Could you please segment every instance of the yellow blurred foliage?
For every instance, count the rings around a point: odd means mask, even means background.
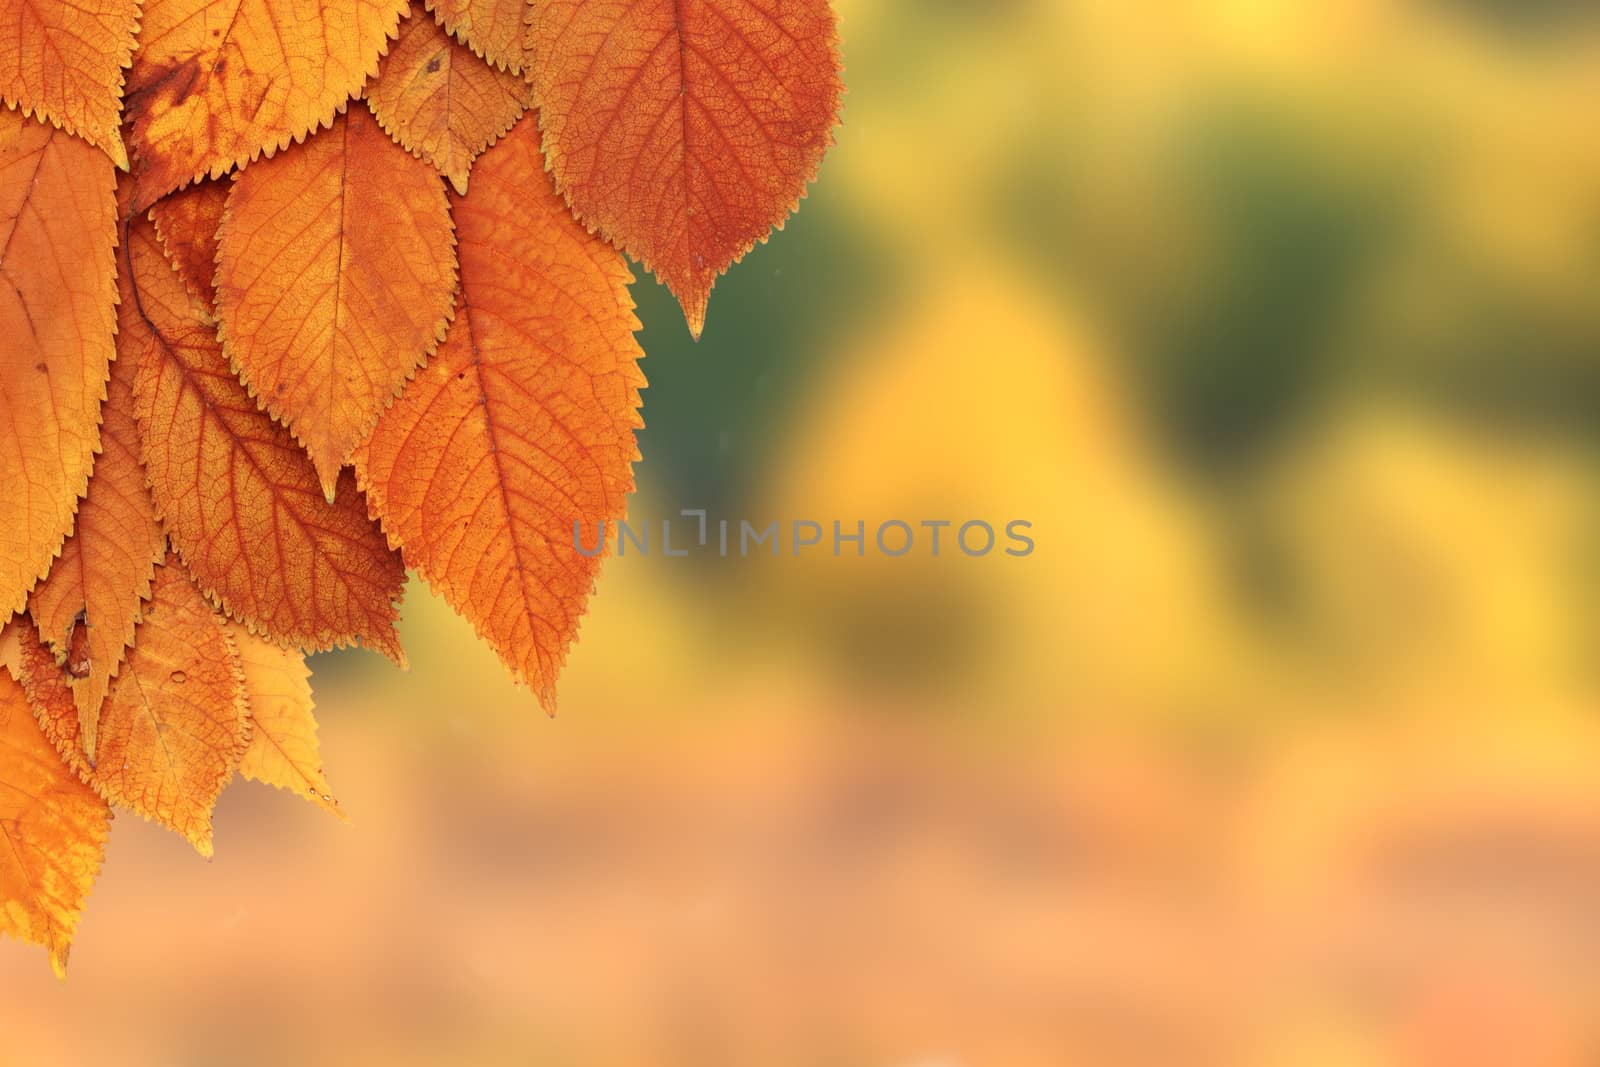
[[[729,520],[866,524],[868,553],[610,559],[565,676],[562,717],[547,722],[442,603],[415,587],[403,623],[412,676],[352,656],[315,663],[327,763],[357,829],[322,825],[245,791],[220,813],[240,851],[178,876],[156,835],[118,835],[65,992],[1,953],[0,1062],[212,1062],[225,1034],[237,1063],[855,1064],[864,1067],[1240,1064],[1250,1067],[1580,1067],[1600,1055],[1592,907],[1599,896],[1600,435],[1600,26],[1583,5],[1486,0],[1245,0],[1107,3],[839,0],[850,89],[839,146],[789,233],[745,264],[794,300],[820,292],[826,274],[873,296],[860,307],[815,306],[748,495]],[[1033,523],[1030,557],[927,551],[890,559],[869,543],[886,519]],[[753,356],[711,334],[686,364],[651,365],[645,412],[697,370],[720,376]],[[631,514],[652,524],[686,506],[646,464]],[[695,432],[716,435],[726,413],[706,408]],[[862,263],[828,243],[846,229]]]
[[[1206,523],[1193,502],[1150,454],[1143,429],[1107,370],[1104,346],[1068,308],[1043,296],[1031,280],[994,263],[967,261],[850,346],[834,363],[840,374],[814,391],[769,489],[761,514],[865,522],[869,543],[881,521],[947,520],[938,559],[929,532],[918,528],[912,552],[892,559],[870,546],[865,559],[819,552],[786,561],[751,560],[751,600],[783,625],[843,636],[853,662],[877,669],[872,645],[893,646],[898,628],[909,628],[916,651],[908,678],[936,679],[948,704],[1056,718],[1082,712],[1109,717],[1178,712],[1217,687],[1214,668],[1235,663],[1237,636],[1224,612]],[[959,526],[977,519],[1002,532],[1013,519],[1029,522],[1036,547],[1028,557],[965,557],[954,543]]]

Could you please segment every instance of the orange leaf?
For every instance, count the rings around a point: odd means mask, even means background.
[[[115,182],[113,163],[87,142],[12,110],[0,109],[0,339],[0,520],[0,618],[21,610],[35,581],[44,576],[72,525],[78,497],[85,492],[99,438],[99,411],[114,351],[116,287],[114,282]]]
[[[443,184],[429,167],[410,157],[383,132],[366,107],[357,105],[301,147],[251,167],[235,179],[218,236],[217,305],[224,350],[254,397],[307,447],[327,499],[332,501],[340,470],[354,448],[442,338],[453,310],[456,273],[453,227]]]
[[[204,176],[214,177],[303,138],[319,124],[326,124],[372,73],[410,0],[154,0],[144,0],[138,51],[127,79],[126,113],[131,125],[130,145],[139,188],[134,205],[141,212],[162,195]]]
[[[544,173],[535,124],[524,121],[478,162],[471,197],[454,199],[463,290],[455,321],[441,350],[382,419],[355,459],[360,478],[390,538],[402,545],[407,559],[486,638],[517,679],[533,686],[547,707],[553,704],[553,685],[599,569],[599,559],[584,558],[573,548],[573,525],[621,518],[632,481],[641,376],[627,269],[617,253],[571,218]]]
[[[525,23],[530,0],[427,0],[427,6],[441,25],[479,56],[499,67],[519,73],[525,64]]]
[[[35,720],[21,685],[8,674],[0,671],[0,839],[6,846],[0,848],[0,932],[47,948],[56,974],[64,978],[70,946],[83,906],[102,865],[112,815],[106,803],[65,766]]]
[[[87,754],[92,760],[96,756],[99,712],[110,681],[122,665],[124,649],[132,639],[142,600],[148,597],[154,569],[165,553],[165,536],[156,520],[138,450],[138,431],[134,418],[131,380],[136,367],[133,358],[114,362],[102,426],[103,451],[96,461],[86,497],[79,506],[75,528],[46,579],[36,587],[28,608],[43,642],[68,669]]]
[[[47,120],[105,150],[118,167],[128,168],[127,154],[119,132],[124,72],[133,54],[139,18],[139,0],[100,0],[93,4],[63,0],[11,0],[0,6],[0,98],[8,105]]]
[[[150,223],[137,218],[126,227],[122,321],[126,358],[140,361],[133,387],[142,451],[155,502],[175,548],[203,588],[229,615],[281,642],[323,649],[358,639],[399,661],[401,654],[393,623],[404,580],[404,565],[366,514],[365,504],[349,480],[333,506],[325,501],[312,465],[287,432],[257,407],[229,369],[215,332],[160,252]]]
[[[367,99],[380,124],[407,150],[429,162],[451,181],[457,192],[466,195],[471,164],[490,145],[504,134],[532,103],[532,87],[517,75],[491,68],[451,37],[417,7],[402,24],[399,38],[380,65],[378,78],[366,88]]]
[[[842,91],[834,18],[826,0],[726,4],[723,0],[542,0],[531,7],[529,36],[546,153],[557,183],[579,217],[657,274],[680,300],[692,332],[699,336],[714,280],[794,211],[833,137]]]
[[[27,623],[19,617],[13,617],[10,621],[0,626],[0,668],[15,678],[20,676],[20,650],[17,634],[18,627]]]
[[[84,755],[78,720],[65,675],[48,651],[26,629],[21,635],[24,684],[40,724],[62,759],[105,799],[184,835],[204,857],[212,854],[211,816],[219,794],[234,772],[250,738],[242,669],[224,619],[210,606],[174,556],[156,571],[151,596],[123,671],[114,680],[101,711],[98,761],[91,764]]]
[[[322,766],[308,666],[302,652],[284,649],[253,635],[237,624],[229,625],[243,666],[249,713],[252,723],[251,740],[238,769],[243,777],[295,793],[341,818],[345,818],[330,790]]]
[[[231,182],[219,180],[200,182],[165,197],[152,206],[149,213],[162,248],[192,296],[207,308],[215,305],[214,277],[216,272],[217,236]]]

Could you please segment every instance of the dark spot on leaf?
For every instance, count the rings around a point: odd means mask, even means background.
[[[84,612],[80,611],[75,618],[69,635],[67,656],[63,665],[66,672],[72,679],[82,679],[89,676],[91,669],[91,660],[88,647],[88,628]]]
[[[164,90],[170,95],[172,106],[181,105],[193,91],[200,73],[200,65],[198,57],[193,57],[159,69],[159,73],[152,72],[153,76],[139,87],[128,92],[126,102],[130,105],[143,105],[146,96],[154,97]]]
[[[183,104],[194,90],[200,72],[198,61],[190,60],[174,71],[173,94],[172,98],[173,106],[177,106]]]

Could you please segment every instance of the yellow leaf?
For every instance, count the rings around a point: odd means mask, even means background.
[[[258,163],[235,179],[218,234],[217,308],[224,351],[254,397],[307,448],[328,501],[334,499],[339,472],[357,444],[444,335],[454,304],[456,265],[453,230],[444,186],[432,169],[407,154],[384,133],[365,106],[358,105],[298,149]]]
[[[21,611],[31,588],[46,572],[72,526],[78,497],[85,492],[99,438],[99,412],[114,351],[116,287],[114,282],[115,180],[112,162],[86,142],[14,111],[0,109],[0,339],[0,515],[0,617]]]
[[[427,6],[441,25],[479,56],[496,66],[519,73],[525,64],[525,22],[530,5],[529,0],[427,0]]]
[[[219,794],[236,769],[250,737],[241,664],[223,618],[211,607],[173,556],[156,573],[151,596],[124,668],[114,680],[101,711],[98,761],[91,764],[83,751],[76,712],[63,670],[29,631],[20,632],[25,687],[40,724],[62,759],[105,799],[171,829],[188,839],[202,856],[212,855],[211,815]]]
[[[70,0],[9,0],[0,7],[0,98],[8,105],[47,120],[105,150],[117,167],[128,168],[127,154],[119,133],[124,73],[134,50],[140,0],[98,0],[90,5]]]
[[[88,756],[95,758],[100,707],[113,676],[117,673],[139,617],[141,601],[148,597],[155,567],[165,554],[165,537],[155,515],[138,452],[138,430],[134,419],[131,380],[136,365],[132,359],[114,362],[102,428],[103,451],[96,461],[86,497],[79,506],[75,528],[46,579],[38,585],[29,601],[29,611],[44,643],[67,669]]]
[[[463,196],[467,192],[469,171],[474,160],[511,127],[532,103],[532,86],[514,74],[492,68],[452,38],[427,14],[416,9],[402,24],[400,36],[381,64],[378,77],[366,89],[367,100],[379,122],[403,147],[432,164]]]
[[[101,868],[111,820],[110,807],[64,765],[34,719],[21,685],[8,674],[0,673],[0,838],[6,847],[0,848],[0,932],[47,948],[56,975],[64,977],[72,940],[84,902]]]
[[[138,51],[127,79],[126,116],[131,126],[130,145],[138,188],[134,207],[141,211],[165,194],[201,177],[218,177],[230,169],[282,149],[329,121],[372,73],[409,0],[144,0]]]
[[[344,815],[332,793],[323,772],[310,681],[310,670],[301,651],[283,649],[254,635],[235,623],[229,626],[242,662],[249,714],[252,724],[251,739],[238,771],[245,778],[296,793],[342,819]]]

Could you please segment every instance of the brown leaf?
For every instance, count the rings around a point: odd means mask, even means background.
[[[699,337],[714,280],[792,213],[831,143],[842,91],[834,17],[826,0],[793,0],[780,4],[732,3],[722,0],[541,0],[530,7],[531,74],[537,93],[550,168],[577,216],[655,272],[682,303],[692,334]]]
[[[149,213],[162,248],[192,296],[205,307],[215,308],[214,276],[216,272],[217,236],[230,186],[228,179],[200,182],[165,197],[151,207]]]
[[[402,655],[394,625],[405,576],[403,563],[371,520],[350,476],[334,505],[326,502],[310,461],[285,430],[257,407],[228,367],[215,331],[160,253],[150,222],[136,218],[127,227],[122,325],[127,356],[140,361],[134,389],[142,452],[156,504],[172,543],[207,594],[235,618],[283,643],[322,649],[359,640],[398,661]]]
[[[463,291],[455,322],[441,350],[384,417],[356,459],[357,470],[388,535],[402,546],[407,560],[488,640],[517,679],[533,686],[547,707],[553,706],[555,678],[576,632],[601,561],[582,556],[573,547],[573,526],[622,517],[632,480],[641,375],[627,269],[618,254],[570,217],[544,172],[535,125],[525,121],[479,161],[471,197],[454,198]]]

